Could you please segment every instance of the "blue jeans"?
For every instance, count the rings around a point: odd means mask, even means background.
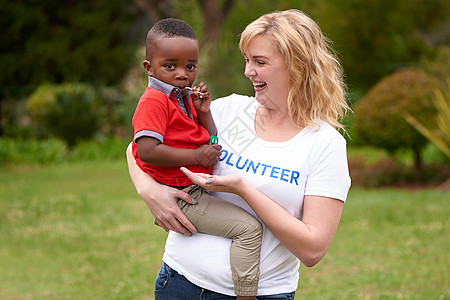
[[[190,282],[183,276],[171,268],[166,264],[164,262],[157,276],[155,284],[155,300],[208,300],[212,299],[219,300],[227,300],[236,299],[236,296],[228,296],[204,289]],[[273,295],[257,296],[257,300],[293,300],[295,292],[290,293],[285,293]]]

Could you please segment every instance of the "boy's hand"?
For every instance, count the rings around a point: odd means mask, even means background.
[[[215,144],[211,145],[207,145],[205,144],[196,149],[195,157],[196,163],[197,165],[204,166],[211,166],[215,164],[215,163],[219,161],[221,153],[220,151],[222,147],[221,145]]]
[[[198,112],[208,112],[210,108],[210,105],[212,100],[212,96],[207,85],[205,83],[201,82],[197,85],[199,86],[195,86],[192,88],[193,94],[193,102],[195,107]]]

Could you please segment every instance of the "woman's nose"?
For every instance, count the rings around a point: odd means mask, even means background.
[[[253,68],[250,63],[246,63],[245,67],[244,74],[246,77],[250,77],[256,74],[255,73],[255,72]]]

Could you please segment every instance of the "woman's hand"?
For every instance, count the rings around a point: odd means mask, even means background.
[[[316,196],[305,196],[304,201],[303,219],[300,220],[290,214],[282,207],[262,193],[238,175],[234,174],[219,176],[200,173],[194,173],[185,168],[180,168],[194,183],[212,191],[235,193],[245,200],[261,220],[281,242],[286,247],[307,266],[310,267],[318,263],[326,253],[330,245],[338,226],[343,207],[343,202],[332,198]]]
[[[212,175],[203,173],[194,173],[184,167],[179,168],[193,183],[203,187],[210,191],[222,192],[226,192],[233,193],[239,195],[242,193],[245,186],[245,182],[241,176],[237,174],[231,174],[223,176]]]
[[[174,188],[159,184],[148,174],[143,172],[137,165],[132,153],[130,144],[127,149],[126,154],[130,176],[140,197],[144,200],[156,221],[164,230],[168,231],[170,230],[187,235],[190,235],[196,231],[195,227],[192,224],[181,211],[177,203],[177,199],[181,199],[189,203],[193,204],[191,196],[184,192]]]

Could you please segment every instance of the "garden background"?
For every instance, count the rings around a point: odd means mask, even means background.
[[[316,20],[333,45],[344,67],[348,89],[348,102],[354,112],[344,119],[352,184],[340,226],[330,249],[323,261],[313,268],[302,267],[296,299],[450,299],[450,233],[450,104],[450,2],[443,0],[302,0],[245,0],[152,0],[31,1],[4,1],[0,5],[0,175],[0,299],[153,299],[153,284],[160,265],[166,233],[154,225],[150,211],[136,193],[129,177],[125,160],[125,149],[132,137],[131,116],[147,81],[142,65],[146,31],[158,20],[165,17],[179,17],[191,24],[198,36],[201,47],[199,80],[207,82],[215,98],[233,93],[253,95],[253,86],[243,74],[244,62],[237,46],[240,32],[250,22],[266,12],[294,8],[302,10]]]

